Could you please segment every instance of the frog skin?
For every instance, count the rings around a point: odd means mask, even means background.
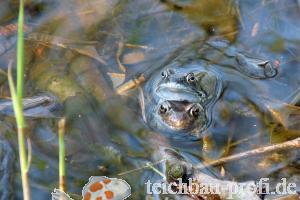
[[[144,100],[144,118],[149,127],[155,131],[176,137],[182,137],[195,136],[198,138],[209,126],[212,120],[211,111],[223,90],[224,86],[229,80],[222,80],[219,68],[230,68],[236,70],[240,76],[245,76],[256,79],[267,79],[276,76],[277,70],[268,60],[257,58],[254,56],[248,56],[248,53],[238,50],[225,41],[219,40],[204,42],[196,42],[189,44],[175,52],[171,59],[164,64],[158,72],[153,73],[145,84],[143,92]]]

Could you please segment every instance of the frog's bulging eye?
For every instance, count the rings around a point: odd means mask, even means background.
[[[193,73],[189,73],[188,75],[187,73],[186,80],[188,83],[192,83],[196,81],[196,79]]]
[[[165,102],[161,104],[159,108],[159,110],[160,114],[164,114],[168,112],[171,108],[170,104],[167,102]]]
[[[196,109],[193,109],[190,111],[192,116],[194,117],[198,117],[200,112],[199,108],[194,108]]]
[[[164,78],[168,77],[168,75],[167,71],[162,71],[161,74],[162,77]]]
[[[201,110],[201,109],[200,105],[196,104],[189,110],[189,113],[191,116],[196,118],[199,117]]]

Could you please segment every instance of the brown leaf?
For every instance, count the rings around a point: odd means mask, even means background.
[[[131,52],[127,54],[126,53],[123,57],[123,64],[135,64],[141,62],[145,59],[145,54],[143,52],[139,51],[134,51],[136,52]]]

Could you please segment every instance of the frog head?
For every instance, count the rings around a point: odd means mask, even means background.
[[[173,135],[177,135],[181,136],[190,135],[198,136],[203,131],[210,125],[211,119],[210,109],[220,95],[221,89],[221,81],[215,72],[206,70],[197,64],[189,64],[182,66],[170,66],[154,74],[145,85],[144,90],[144,97],[145,113],[144,118],[149,126],[156,131]]]

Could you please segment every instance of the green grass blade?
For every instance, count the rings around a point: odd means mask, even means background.
[[[18,70],[17,77],[17,93],[18,101],[22,110],[23,107],[22,102],[23,95],[24,75],[24,29],[24,0],[20,0],[20,4],[18,22],[18,31],[17,50],[17,72]],[[24,122],[23,124],[19,124],[24,126]]]
[[[17,87],[16,89],[12,78],[11,67],[11,62],[8,71],[8,80],[13,103],[14,113],[15,113],[16,121],[18,129],[18,137],[19,155],[21,172],[21,176],[23,192],[23,200],[30,200],[30,186],[28,174],[28,168],[25,138],[25,122],[23,112],[23,102],[24,68],[24,33],[23,29],[24,25],[24,1],[20,0],[19,14],[18,19],[18,29],[17,52]]]

